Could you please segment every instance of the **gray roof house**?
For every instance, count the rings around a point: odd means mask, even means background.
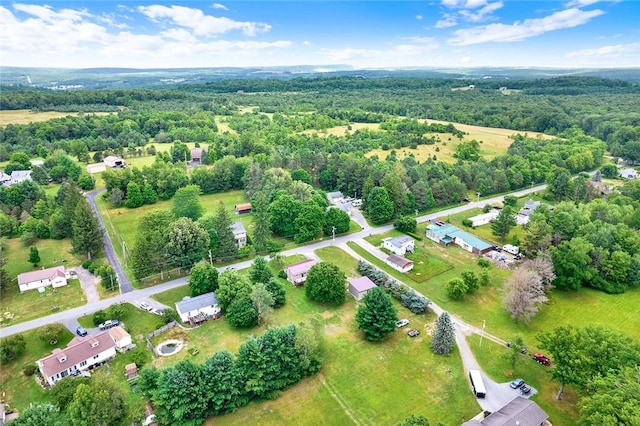
[[[338,192],[330,192],[326,194],[327,199],[330,204],[337,204],[341,203],[344,197],[344,196],[341,192],[337,191]]]
[[[3,173],[1,178],[2,180],[2,184],[6,186],[10,186],[16,184],[18,184],[31,179],[31,170],[13,170],[8,180],[6,178],[7,174]]]
[[[234,237],[237,248],[242,248],[246,246],[247,242],[247,233],[245,227],[241,221],[237,221],[232,223],[231,227]]]
[[[382,240],[382,247],[399,256],[404,256],[408,252],[413,252],[415,248],[415,240],[409,236],[405,236],[391,237],[386,238]]]
[[[189,322],[191,318],[195,317],[200,314],[204,314],[206,316],[214,316],[220,312],[219,302],[216,298],[214,293],[210,292],[194,297],[186,297],[181,301],[175,303],[176,309],[177,312],[183,322]]]
[[[518,396],[500,409],[492,413],[481,421],[475,420],[466,421],[462,426],[541,426],[547,424],[548,414],[532,400]]]

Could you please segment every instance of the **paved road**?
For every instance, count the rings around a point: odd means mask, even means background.
[[[135,291],[131,283],[127,277],[115,253],[112,242],[106,229],[105,222],[98,209],[95,200],[96,196],[106,190],[103,188],[85,194],[88,201],[99,221],[104,238],[105,250],[105,255],[107,259],[112,266],[117,277],[120,287],[120,292],[125,293]]]
[[[4,337],[36,328],[54,322],[70,323],[79,317],[106,308],[114,303],[131,302],[144,297],[149,297],[167,290],[186,285],[188,279],[184,277],[151,287],[138,290],[133,289],[130,282],[124,274],[107,233],[105,231],[105,250],[107,257],[117,273],[122,287],[121,295],[91,303],[26,322],[17,324],[0,329],[0,337]],[[361,224],[364,229],[356,233],[325,240],[302,247],[280,252],[285,256],[305,252],[312,252],[320,248],[334,245],[338,245],[358,260],[361,258],[346,246],[346,241],[359,240],[369,235],[383,233],[393,229],[392,224],[374,228],[365,223]],[[483,200],[479,202],[471,202],[464,205],[417,217],[417,222],[425,222],[429,220],[459,213],[473,208],[477,208],[494,202],[503,200],[503,195]],[[547,185],[542,185],[511,193],[516,196],[522,196],[543,190]],[[248,260],[217,269],[221,272],[229,268],[243,269],[249,267],[252,261]],[[101,190],[89,192],[87,197],[92,207],[96,210],[95,198]],[[476,333],[482,334],[486,337],[504,344],[502,340],[470,325]],[[104,228],[104,223],[99,214],[100,224]],[[433,304],[434,311],[440,308]]]

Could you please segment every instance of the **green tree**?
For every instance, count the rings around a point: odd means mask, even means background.
[[[216,297],[218,300],[222,309],[226,310],[234,299],[244,296],[248,297],[252,289],[252,284],[246,275],[242,275],[234,270],[227,270],[220,274],[218,281],[218,289],[216,293]]]
[[[216,225],[217,245],[217,257],[223,260],[228,260],[234,258],[237,254],[238,250],[236,245],[235,240],[231,226],[232,225],[230,217],[222,201],[220,201],[216,215],[215,223]]]
[[[269,205],[268,212],[270,219],[270,228],[274,233],[283,237],[292,237],[296,234],[297,230],[295,225],[295,221],[302,207],[302,203],[292,198],[289,194],[281,192],[273,202]]]
[[[499,237],[504,242],[507,236],[511,230],[516,224],[516,220],[512,211],[509,206],[505,206],[500,212],[491,225],[492,234]]]
[[[415,218],[411,216],[400,216],[395,220],[394,224],[394,228],[402,232],[415,232],[417,227],[417,222]]]
[[[636,367],[640,361],[640,346],[629,338],[612,330],[599,326],[588,326],[577,328],[570,326],[560,326],[551,331],[538,334],[537,338],[540,343],[540,348],[547,350],[550,354],[554,367],[550,372],[552,378],[561,384],[556,399],[561,399],[565,384],[575,384],[579,391],[585,390],[590,381],[599,376],[603,377],[607,374],[615,374],[627,367]]]
[[[11,426],[65,426],[69,423],[67,418],[54,406],[50,404],[36,404],[21,411],[20,416],[10,422]]]
[[[339,234],[345,233],[349,231],[350,221],[351,220],[348,214],[342,210],[338,208],[331,208],[326,211],[324,219],[324,225],[323,229],[324,235],[328,237],[333,235],[333,230],[334,226],[336,235]]]
[[[252,202],[253,224],[254,224],[252,241],[257,252],[261,252],[267,250],[270,233],[269,225],[270,223],[270,219],[268,201],[266,195],[260,191],[254,194],[251,200]]]
[[[0,341],[0,360],[4,363],[16,358],[20,356],[24,351],[27,345],[22,334],[15,334],[12,336],[6,337]]]
[[[210,241],[207,232],[195,222],[188,218],[179,218],[170,224],[167,233],[168,239],[166,245],[167,255],[171,264],[184,267],[195,264],[206,256]]]
[[[234,358],[232,354],[226,350],[222,350],[215,353],[212,357],[208,358],[202,368],[202,375],[205,382],[203,387],[208,390],[209,401],[207,415],[219,415],[235,411],[235,409],[244,404],[246,400],[242,391],[242,380]]]
[[[202,216],[204,209],[200,201],[201,188],[197,185],[189,185],[178,189],[173,197],[172,206],[172,212],[176,218],[187,217],[195,221]]]
[[[448,282],[445,289],[448,297],[454,300],[460,300],[465,296],[467,292],[467,288],[463,280],[459,278],[454,278]]]
[[[229,322],[233,327],[240,328],[249,328],[258,325],[259,321],[259,315],[250,297],[246,296],[237,296],[230,304],[226,310],[226,315]]]
[[[35,267],[41,260],[38,250],[36,246],[31,246],[30,248],[29,259],[28,261]]]
[[[94,270],[95,274],[101,278],[101,283],[104,288],[109,291],[115,291],[118,287],[118,281],[117,276],[112,266],[107,263],[103,263]]]
[[[58,323],[51,323],[41,327],[38,331],[38,337],[43,341],[47,343],[57,341],[66,330],[66,329],[62,324]]]
[[[381,341],[395,330],[395,323],[398,319],[396,310],[388,294],[381,288],[376,286],[367,292],[357,310],[355,318],[360,330],[364,332],[365,339],[372,341]]]
[[[190,293],[192,297],[211,292],[215,292],[218,287],[218,271],[209,262],[203,261],[199,261],[190,271],[188,284],[190,289]]]
[[[295,348],[299,358],[300,368],[303,376],[311,375],[319,371],[322,361],[324,328],[322,320],[317,317],[313,317],[307,322],[301,323],[296,327],[295,340]]]
[[[306,170],[302,169],[296,169],[298,170],[294,170],[290,173],[292,180],[297,181],[301,181],[310,185],[312,184],[312,182],[311,175]]]
[[[421,415],[410,414],[406,419],[405,419],[397,424],[397,426],[430,426],[430,424],[427,418]]]
[[[324,262],[320,262],[310,268],[305,284],[305,293],[308,298],[314,301],[322,303],[342,304],[345,299],[345,284],[346,278],[344,273],[336,266],[332,264]]]
[[[77,386],[73,399],[68,406],[66,411],[72,426],[107,426],[120,423],[126,415],[126,405],[122,394],[109,380],[103,378],[98,382],[94,382],[89,385],[85,384],[81,384]]]
[[[142,192],[143,204],[147,205],[151,204],[154,204],[157,200],[158,196],[150,184],[146,183],[145,183],[143,187]]]
[[[590,282],[597,274],[591,266],[591,254],[594,248],[593,245],[581,237],[576,237],[568,241],[562,241],[552,252],[552,258],[555,272],[557,277],[554,281],[554,285],[559,289],[564,290],[577,290],[585,284]]]
[[[310,241],[318,237],[322,231],[324,224],[325,211],[315,203],[307,202],[302,207],[294,222],[294,225],[297,231],[294,237],[295,242],[300,243]]]
[[[618,173],[618,169],[615,164],[610,163],[606,163],[601,166],[600,171],[602,175],[603,176],[609,178],[613,178],[617,177]]]
[[[267,260],[263,257],[259,256],[253,260],[252,265],[249,272],[250,279],[252,283],[261,283],[265,284],[269,282],[272,278],[272,274],[269,269]]]
[[[184,360],[171,367],[163,369],[159,378],[153,399],[158,419],[160,424],[198,425],[202,423],[206,416],[208,408],[208,390],[204,387],[205,383],[201,368],[189,360]]]
[[[258,316],[257,324],[260,324],[272,314],[275,301],[272,295],[263,283],[259,282],[254,284],[250,296],[254,308]]]
[[[6,237],[10,237],[16,234],[18,230],[18,222],[15,218],[4,213],[5,212],[0,212],[0,238]]]
[[[125,206],[129,208],[138,208],[144,204],[144,200],[140,186],[134,181],[130,181],[127,185]]]
[[[522,359],[522,351],[525,347],[521,336],[517,336],[509,341],[507,352],[504,354],[509,366],[513,372],[518,361]]]
[[[448,312],[445,311],[440,315],[436,321],[435,328],[432,335],[431,345],[430,345],[432,352],[440,355],[449,356],[451,349],[456,345],[455,336],[455,331]]]
[[[73,252],[86,254],[88,259],[91,259],[93,255],[97,254],[103,249],[103,235],[97,219],[94,214],[86,199],[80,199],[74,211],[72,226],[73,235],[72,240]]]
[[[275,278],[271,278],[266,284],[266,288],[271,294],[274,300],[273,308],[278,308],[282,306],[286,303],[286,291],[282,283]]]
[[[373,187],[367,196],[367,212],[369,217],[374,224],[381,224],[390,220],[394,214],[394,205],[390,198],[386,188],[380,187]]]
[[[479,287],[479,279],[475,272],[469,270],[461,272],[461,277],[467,289],[467,292],[470,293],[475,292]]]
[[[580,411],[580,424],[588,426],[605,425],[634,425],[640,422],[640,385],[637,368],[626,368],[617,374],[610,374],[592,379],[588,386],[588,391],[583,394],[578,404]]]
[[[165,248],[168,237],[167,230],[174,219],[171,213],[167,211],[158,210],[147,213],[139,221],[134,247],[131,251],[130,257],[134,276],[139,279],[150,275],[156,271],[160,271],[167,261]]]
[[[572,182],[571,181],[571,177],[569,173],[566,169],[558,169],[554,174],[551,179],[549,183],[549,190],[554,197],[555,201],[559,201],[566,198],[571,191]]]

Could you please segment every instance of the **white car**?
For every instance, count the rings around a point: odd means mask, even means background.
[[[153,314],[160,316],[162,315],[162,311],[157,308],[154,308],[149,311],[150,312]]]
[[[405,326],[409,324],[409,320],[405,319],[400,319],[402,320],[399,320],[395,323],[396,327],[400,328]]]
[[[152,308],[148,303],[144,302],[139,305],[140,309],[142,309],[146,311],[151,311],[152,309]]]

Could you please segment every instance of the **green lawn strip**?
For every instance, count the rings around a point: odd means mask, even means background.
[[[349,278],[357,277],[361,275],[357,272],[357,260],[352,257],[338,247],[330,246],[315,250],[315,253],[324,261],[335,265]]]
[[[26,342],[26,347],[24,353],[18,358],[0,366],[0,390],[3,394],[4,402],[8,403],[19,411],[23,410],[29,407],[31,403],[35,404],[40,403],[50,402],[47,392],[41,386],[37,384],[33,376],[29,377],[23,374],[23,370],[24,366],[35,363],[39,359],[50,354],[54,348],[64,348],[73,337],[71,333],[67,331],[59,338],[57,344],[52,345],[48,342],[42,341],[38,336],[39,329],[35,329],[27,332],[21,333]]]
[[[393,237],[403,236],[407,234],[405,234],[395,229],[393,229],[385,233],[370,235],[370,236],[363,238],[375,247],[380,247],[384,238]]]
[[[539,392],[531,398],[542,407],[550,417],[549,419],[554,425],[565,426],[577,424],[578,412],[576,405],[577,397],[575,392],[570,386],[565,388],[562,401],[556,401],[555,397],[559,388],[559,384],[551,380],[549,374],[549,368],[536,363],[531,357],[531,351],[521,356],[513,371],[503,355],[507,352],[506,348],[484,338],[480,346],[480,336],[472,335],[467,338],[475,357],[486,373],[494,380],[498,382],[509,382],[519,376]]]

